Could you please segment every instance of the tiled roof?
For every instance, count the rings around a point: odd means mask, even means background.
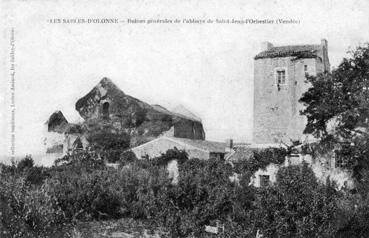
[[[266,51],[261,52],[255,56],[255,60],[258,59],[268,58],[285,57],[292,56],[304,58],[314,58],[318,56],[318,52],[321,48],[320,47],[322,46],[318,45],[290,45],[288,46],[272,47],[272,48]]]
[[[189,145],[197,148],[211,152],[221,153],[225,153],[225,148],[226,144],[222,142],[218,142],[202,140],[196,140],[183,138],[171,137],[166,137],[168,138],[174,141],[175,141]]]
[[[232,152],[228,155],[226,159],[228,160],[235,161],[239,161],[246,160],[250,159],[254,152],[255,151],[259,150],[259,149],[248,147],[250,146],[236,146],[238,147],[234,147]]]
[[[162,106],[157,104],[154,104],[150,106],[152,106],[154,110],[167,114],[181,118],[192,120],[196,121],[201,122],[201,118],[200,118],[181,105],[177,107],[170,111]]]

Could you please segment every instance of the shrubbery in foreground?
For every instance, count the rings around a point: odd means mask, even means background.
[[[58,165],[48,169],[37,167],[30,163],[20,171],[16,166],[5,168],[1,176],[0,187],[1,229],[7,232],[9,237],[50,237],[50,232],[70,226],[76,221],[87,221],[128,217],[149,222],[155,227],[165,227],[173,237],[204,236],[204,225],[214,225],[217,220],[225,226],[224,237],[255,237],[257,229],[267,237],[344,237],[348,234],[358,237],[363,237],[369,229],[365,221],[369,214],[368,198],[362,196],[359,202],[356,195],[345,195],[334,190],[331,184],[323,185],[318,183],[312,171],[307,165],[282,168],[278,173],[276,185],[260,189],[248,185],[250,170],[241,168],[253,168],[262,167],[267,156],[274,156],[275,162],[285,154],[274,152],[259,154],[249,161],[245,161],[235,167],[221,160],[200,161],[196,159],[188,160],[184,151],[171,150],[159,157],[151,160],[145,159],[124,161],[124,165],[119,170],[107,167],[95,154],[85,152],[68,156],[58,161]],[[165,166],[172,159],[179,159],[179,184],[173,184],[167,173]],[[31,168],[37,168],[43,172],[38,179],[26,179]],[[239,183],[232,183],[229,178],[236,170],[241,173]],[[350,209],[358,204],[361,210]]]

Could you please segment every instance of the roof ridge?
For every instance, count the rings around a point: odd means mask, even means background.
[[[260,59],[267,58],[286,57],[293,56],[301,58],[314,58],[318,56],[317,52],[320,48],[320,45],[316,44],[305,44],[303,45],[294,45],[276,46],[272,47],[269,49],[265,51],[263,51],[257,54],[254,58],[255,60]]]
[[[274,46],[270,48],[286,47],[290,47],[305,46],[321,46],[318,44],[293,44],[289,45],[286,45]]]
[[[215,143],[221,143],[225,144],[225,142],[215,141],[206,140],[196,139],[187,138],[175,137],[171,137],[169,138],[181,139],[186,140],[197,141],[201,141]]]

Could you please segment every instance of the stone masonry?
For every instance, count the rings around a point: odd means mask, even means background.
[[[310,87],[306,80],[306,75],[316,75],[325,71],[329,71],[330,66],[328,57],[327,44],[327,40],[322,40],[320,45],[294,45],[278,47],[274,47],[271,43],[267,42],[262,45],[262,52],[255,56],[254,67],[254,114],[253,143],[260,144],[290,143],[293,140],[303,140],[303,132],[306,122],[306,117],[299,115],[304,106],[298,102],[304,92]]]

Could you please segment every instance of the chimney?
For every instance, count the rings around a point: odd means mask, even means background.
[[[328,47],[328,41],[325,39],[321,39],[321,45],[322,49],[324,47],[327,51]]]
[[[227,139],[225,143],[226,143],[225,152],[228,153],[232,151],[233,147],[233,139]]]
[[[328,41],[325,39],[321,39],[321,45],[320,43],[322,55],[323,67],[324,72],[329,72],[330,70],[330,65],[328,55]]]
[[[267,41],[263,42],[261,44],[261,51],[266,51],[272,48],[273,46],[273,44]]]

